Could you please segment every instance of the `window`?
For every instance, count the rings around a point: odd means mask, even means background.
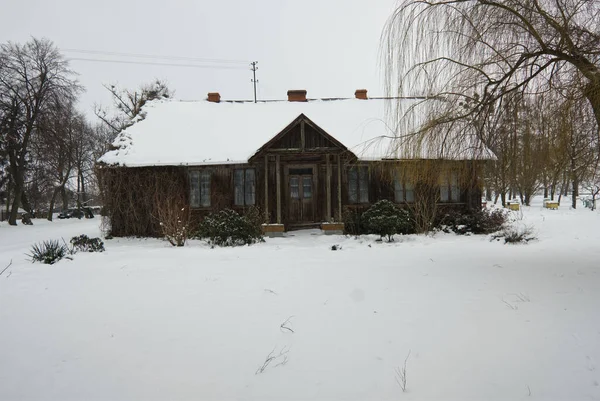
[[[394,181],[395,197],[395,201],[399,203],[406,202],[414,202],[414,187],[413,183],[400,176],[396,176]]]
[[[199,171],[190,171],[190,203],[191,207],[209,207],[211,204],[211,172],[206,170]]]
[[[312,177],[308,176],[303,176],[303,197],[304,199],[308,199],[312,198]]]
[[[358,167],[351,167],[348,172],[348,197],[349,203],[369,203],[369,172],[367,166],[360,166]]]
[[[450,172],[452,173],[447,173],[442,176],[440,188],[440,202],[460,202],[460,190],[458,184],[458,175],[454,172]]]
[[[300,198],[299,189],[299,177],[290,177],[290,184],[291,198],[294,199],[298,199]]]
[[[234,172],[234,204],[237,206],[247,206],[255,204],[255,193],[256,189],[255,180],[255,169],[236,169]]]

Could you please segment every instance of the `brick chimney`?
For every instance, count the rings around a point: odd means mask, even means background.
[[[306,97],[307,91],[305,90],[288,90],[287,94],[288,96],[288,101],[291,102],[305,102],[307,101]]]
[[[367,91],[366,89],[357,89],[355,92],[355,98],[358,99],[364,100],[368,100]]]
[[[221,97],[219,93],[217,92],[210,92],[212,93],[208,93],[208,101],[210,102],[219,103],[221,99]]]

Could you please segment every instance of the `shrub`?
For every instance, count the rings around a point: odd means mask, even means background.
[[[414,225],[409,212],[403,209],[398,208],[395,204],[387,200],[381,200],[370,207],[362,216],[362,223],[367,231],[367,233],[380,235],[382,237],[387,237],[388,241],[393,240],[393,234],[408,234],[414,232]]]
[[[229,246],[248,245],[262,241],[262,234],[260,212],[252,209],[245,215],[241,215],[230,209],[225,209],[209,215],[200,223],[198,231],[194,237],[205,239],[212,245],[221,246]]]
[[[163,205],[158,209],[159,223],[164,238],[173,246],[181,247],[184,246],[189,234],[189,214],[185,207],[180,207],[173,203],[170,205]]]
[[[349,208],[345,208],[343,212],[344,233],[351,235],[360,235],[366,232],[363,226],[362,221],[362,214],[359,210]]]
[[[458,211],[454,210],[447,213],[441,217],[437,224],[438,228],[446,232],[453,232],[460,235],[469,234],[488,234],[496,232],[502,229],[507,220],[507,213],[501,209],[481,209],[483,210],[465,211]]]
[[[40,262],[51,265],[57,262],[63,258],[68,254],[68,250],[66,245],[62,244],[57,240],[49,240],[43,242],[40,244],[35,244],[32,246],[31,253],[27,256],[29,256],[32,262]]]
[[[513,244],[528,243],[529,241],[537,239],[534,235],[533,228],[529,226],[517,226],[507,227],[496,235],[492,236],[492,240],[495,239],[499,240],[500,238],[504,238],[505,245],[508,243]]]
[[[104,245],[103,241],[99,238],[90,238],[86,235],[76,236],[71,238],[70,242],[72,246],[74,251],[89,252],[101,252],[105,251]]]

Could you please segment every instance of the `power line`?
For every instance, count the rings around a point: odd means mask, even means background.
[[[165,59],[163,60],[176,60],[200,62],[234,64],[248,64],[250,61],[242,60],[214,59],[178,56],[168,56],[144,54],[130,53],[106,51],[102,51],[79,49],[60,49],[65,52],[87,54],[103,55],[136,58]]]
[[[96,59],[88,58],[80,58],[69,58],[68,61],[86,61],[95,62],[114,63],[127,64],[150,65],[160,66],[181,67],[199,68],[208,69],[223,69],[246,70],[248,67],[237,66],[215,65],[184,64],[172,63],[161,63],[145,61],[121,60]]]

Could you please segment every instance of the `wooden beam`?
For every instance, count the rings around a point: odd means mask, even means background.
[[[280,160],[280,155],[276,155],[276,178],[277,200],[277,224],[281,224],[282,220],[281,207],[281,183]]]
[[[301,150],[304,151],[305,147],[305,122],[303,119],[300,123],[301,139]]]
[[[341,154],[338,153],[337,157],[338,171],[338,187],[337,185],[338,193],[338,222],[342,222],[342,171]]]
[[[338,149],[330,147],[321,147],[319,148],[303,148],[305,149],[297,148],[273,148],[269,149],[270,154],[271,153],[297,153],[304,152],[319,153],[332,152],[336,152],[339,150]]]
[[[265,206],[264,215],[265,223],[268,224],[270,223],[269,212],[268,190],[268,160],[269,156],[268,153],[265,157],[264,173],[265,177],[264,188],[265,203],[264,208]]]
[[[331,222],[332,215],[331,210],[332,203],[331,202],[331,183],[332,167],[330,161],[330,156],[328,153],[326,156],[326,221]]]

